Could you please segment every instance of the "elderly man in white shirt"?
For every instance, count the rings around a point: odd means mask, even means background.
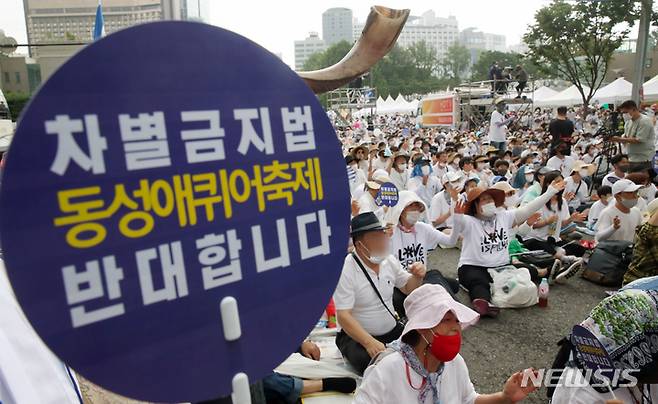
[[[426,266],[420,262],[408,266],[408,272],[403,270],[399,262],[390,252],[390,240],[379,220],[371,211],[352,218],[351,233],[355,251],[347,255],[334,296],[338,322],[342,328],[336,339],[336,343],[343,356],[354,368],[357,372],[362,373],[374,356],[385,349],[384,345],[398,339],[403,329],[394,312],[392,299],[395,286],[407,295],[421,284],[426,273]]]

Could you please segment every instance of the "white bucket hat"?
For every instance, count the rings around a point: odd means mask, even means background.
[[[442,286],[434,284],[424,284],[416,289],[408,295],[404,302],[404,306],[408,319],[408,321],[402,333],[402,337],[411,330],[430,329],[439,324],[448,311],[452,311],[459,321],[463,330],[474,324],[479,320],[479,314],[466,306],[454,300],[450,294]]]

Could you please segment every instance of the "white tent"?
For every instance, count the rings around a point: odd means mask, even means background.
[[[399,93],[395,100],[396,105],[401,106],[406,106],[407,104],[406,100],[403,97],[400,93]]]
[[[658,75],[657,75],[643,84],[643,92],[645,101],[658,101]]]
[[[582,97],[576,86],[573,85],[568,88],[558,93],[553,96],[541,101],[535,103],[535,105],[540,106],[571,106],[583,103]],[[583,89],[585,93],[589,92],[589,87],[583,85]]]
[[[545,86],[542,86],[534,90],[533,95],[533,100],[535,103],[538,102],[545,100],[558,94],[558,91],[556,91],[550,88]]]
[[[379,110],[385,108],[386,104],[386,102],[380,95],[376,101],[376,108],[379,112]]]
[[[592,101],[597,101],[601,104],[618,104],[630,98],[632,91],[632,83],[620,77],[597,91],[592,98]]]
[[[417,104],[409,103],[403,98],[400,93],[395,100],[390,95],[384,100],[378,99],[376,103],[376,107],[377,109],[376,113],[380,115],[389,114],[394,114],[398,113],[403,114],[408,114],[415,110]]]

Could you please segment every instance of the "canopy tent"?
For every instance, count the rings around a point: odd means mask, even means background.
[[[386,100],[380,103],[378,99],[376,106],[377,106],[377,114],[381,115],[390,114],[408,114],[415,111],[416,106],[412,103],[407,102],[400,93],[395,100],[389,95]]]
[[[550,88],[545,86],[542,86],[534,90],[532,98],[533,98],[533,102],[539,102],[545,100],[558,94],[558,91],[556,91]]]
[[[645,102],[649,102],[658,101],[658,75],[657,75],[643,84],[643,93]]]
[[[568,88],[558,93],[553,96],[541,101],[535,101],[535,106],[571,106],[583,103],[582,97],[576,86],[573,85]],[[586,86],[582,86],[585,93],[589,92],[590,88]]]
[[[380,95],[376,101],[376,106],[377,110],[384,109],[387,104],[385,100],[384,100]]]
[[[632,89],[632,83],[626,80],[622,76],[597,91],[592,98],[592,103],[597,101],[601,104],[619,104],[631,97]]]

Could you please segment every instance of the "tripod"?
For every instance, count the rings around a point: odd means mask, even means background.
[[[598,159],[597,167],[592,179],[593,185],[590,193],[594,191],[595,186],[601,185],[603,179],[610,170],[610,160],[621,151],[620,145],[609,140],[614,133],[612,135],[606,127],[602,127],[596,132],[595,136],[602,135],[603,137],[603,145],[599,154],[595,157],[595,161]],[[601,170],[604,165],[605,160],[605,169]]]

